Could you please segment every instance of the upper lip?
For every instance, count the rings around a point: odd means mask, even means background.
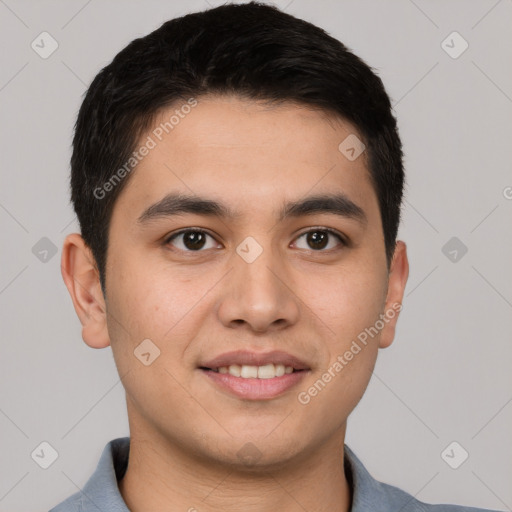
[[[256,352],[245,350],[239,350],[237,351],[227,352],[220,355],[199,365],[204,368],[215,369],[232,365],[236,365],[263,366],[269,364],[281,364],[285,366],[290,366],[297,370],[310,370],[309,366],[298,358],[290,354],[283,351]]]

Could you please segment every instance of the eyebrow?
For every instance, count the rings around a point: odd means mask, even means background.
[[[147,208],[139,217],[137,221],[140,224],[145,224],[153,220],[188,214],[195,214],[231,220],[239,219],[242,215],[234,211],[226,205],[214,200],[180,193],[170,193],[161,200]],[[323,213],[336,215],[348,219],[354,220],[363,225],[367,223],[367,216],[363,209],[342,193],[309,196],[304,199],[285,203],[279,214],[279,223],[287,217],[297,217]]]

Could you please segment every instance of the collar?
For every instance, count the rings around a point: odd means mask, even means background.
[[[49,512],[62,512],[70,510],[72,504],[78,512],[96,512],[100,510],[109,510],[109,512],[130,512],[119,491],[117,482],[124,476],[128,463],[130,443],[130,437],[123,437],[112,440],[105,446],[96,469],[80,493],[79,491]],[[365,512],[369,510],[381,512],[395,512],[399,510],[403,512],[423,512],[434,509],[438,511],[447,509],[422,503],[398,488],[379,482],[372,477],[360,461],[348,446],[344,444],[344,466],[346,477],[352,492],[352,503],[351,512]],[[448,510],[470,510],[463,507],[453,507]]]

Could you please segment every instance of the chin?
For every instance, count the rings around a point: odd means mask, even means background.
[[[301,454],[303,439],[298,439],[288,436],[280,438],[267,434],[276,426],[275,422],[271,428],[252,433],[246,432],[232,437],[227,434],[221,439],[215,439],[211,435],[201,443],[195,442],[196,453],[204,460],[208,459],[209,463],[224,465],[242,472],[264,473],[268,475],[269,471],[276,471],[289,465]],[[300,432],[300,428],[287,429],[288,434],[292,432]]]

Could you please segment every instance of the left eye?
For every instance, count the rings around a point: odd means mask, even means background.
[[[296,240],[300,240],[301,238],[306,237],[306,243],[310,246],[303,249],[317,251],[325,249],[331,249],[334,247],[327,247],[329,244],[329,238],[336,237],[342,246],[346,245],[346,244],[343,238],[333,230],[322,228],[316,228],[300,235]]]
[[[166,244],[174,245],[179,250],[190,252],[197,252],[203,249],[208,249],[215,248],[215,243],[211,243],[208,248],[207,239],[215,240],[210,234],[203,230],[195,229],[188,229],[174,234],[166,240]],[[346,245],[345,241],[339,234],[332,230],[324,228],[315,228],[298,236],[296,240],[304,238],[309,247],[298,247],[303,249],[317,251],[334,248],[329,246],[330,240],[333,237],[337,238],[339,245]],[[180,240],[179,244],[173,243],[176,239]]]

